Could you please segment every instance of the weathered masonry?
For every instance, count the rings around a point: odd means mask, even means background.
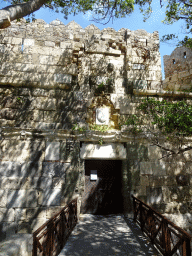
[[[27,23],[23,20],[19,23],[12,23],[11,27],[0,31],[0,109],[1,117],[0,122],[1,128],[0,139],[0,199],[1,239],[14,233],[29,233],[33,232],[71,199],[78,196],[79,200],[79,208],[82,213],[113,213],[120,212],[129,213],[131,209],[130,194],[134,194],[164,213],[188,230],[190,226],[192,206],[191,202],[192,194],[191,150],[187,156],[187,167],[183,172],[183,163],[180,158],[174,161],[161,159],[164,153],[160,148],[153,146],[142,136],[135,136],[119,125],[133,114],[140,115],[136,107],[142,98],[148,95],[152,97],[169,97],[173,95],[162,90],[161,64],[159,50],[159,40],[158,31],[151,34],[143,30],[131,31],[127,29],[116,30],[109,28],[101,31],[96,27],[91,25],[84,29],[74,22],[65,25],[56,20],[47,25],[43,20],[37,20],[32,23]],[[184,186],[178,182],[178,175],[183,175],[187,181]]]
[[[163,56],[164,61],[165,79],[163,82],[163,88],[166,90],[187,91],[191,91],[192,85],[192,51],[190,48],[182,47],[178,47],[173,51],[171,55],[167,55]]]

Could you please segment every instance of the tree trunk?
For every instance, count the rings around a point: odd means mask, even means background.
[[[24,3],[13,5],[8,6],[0,10],[0,29],[3,29],[11,25],[11,23],[10,22],[16,19],[21,18],[34,12],[41,8],[41,6],[48,0],[31,0],[31,1]]]

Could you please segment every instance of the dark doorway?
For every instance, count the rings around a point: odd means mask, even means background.
[[[122,188],[121,184],[122,180],[121,173],[121,166],[122,162],[119,160],[85,160],[85,191],[82,200],[81,209],[81,213],[102,214],[114,214],[123,212],[123,200],[121,188]]]

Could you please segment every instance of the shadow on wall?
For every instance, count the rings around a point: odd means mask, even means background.
[[[15,233],[30,233],[35,231],[38,227],[42,225],[70,201],[80,193],[79,185],[81,181],[80,163],[78,158],[79,144],[80,143],[72,141],[75,146],[73,151],[70,151],[66,154],[67,141],[57,142],[57,145],[53,144],[52,150],[56,152],[50,157],[51,159],[58,158],[60,160],[47,160],[48,154],[45,153],[47,147],[51,142],[46,142],[44,138],[40,137],[37,139],[35,136],[30,139],[17,140],[9,139],[3,139],[1,142],[1,150],[0,175],[1,175],[0,184],[1,209],[0,211],[1,227],[0,236],[1,240]],[[59,145],[59,151],[55,150]]]

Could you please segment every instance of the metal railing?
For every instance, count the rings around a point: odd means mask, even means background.
[[[190,247],[191,236],[186,232],[182,229],[177,226],[159,213],[146,204],[140,200],[133,196],[132,195],[133,200],[134,214],[134,221],[140,225],[142,231],[146,233],[146,234],[150,239],[153,244],[155,244],[158,249],[163,255],[168,256],[191,256],[191,245]]]
[[[74,199],[58,213],[49,220],[43,225],[39,228],[33,233],[33,256],[56,256],[60,253],[66,242],[71,232],[75,226],[77,222],[77,199]]]

